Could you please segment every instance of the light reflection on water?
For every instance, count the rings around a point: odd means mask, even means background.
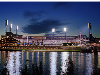
[[[50,75],[56,75],[57,67],[56,69],[57,63],[57,52],[50,52],[49,56],[50,64]]]
[[[67,65],[69,54],[68,52],[62,52],[61,55],[61,70],[62,68],[61,75],[64,75],[62,74],[66,73],[66,71],[68,67]]]
[[[20,69],[21,65],[20,61],[21,55],[20,57],[21,52],[8,52],[7,64],[6,68],[8,69],[10,75],[20,75]]]
[[[93,69],[92,66],[93,68],[91,61],[92,63],[92,59],[91,56],[92,58],[91,54],[86,54],[86,58],[87,56],[86,61],[86,75],[91,75],[91,74],[93,70]]]
[[[100,52],[98,52],[98,54],[91,53],[87,53],[73,52],[34,52],[24,51],[26,52],[22,51],[0,51],[0,69],[3,69],[6,62],[6,67],[8,70],[10,75],[21,75],[21,68],[24,69],[25,69],[25,64],[27,64],[28,69],[32,69],[30,68],[33,62],[35,66],[36,62],[37,63],[38,67],[41,60],[43,64],[43,74],[46,75],[58,75],[56,74],[64,75],[62,74],[66,73],[68,67],[66,62],[70,61],[68,59],[69,55],[75,64],[75,67],[79,69],[78,70],[76,73],[78,75],[92,75],[93,69],[95,69],[100,68]]]

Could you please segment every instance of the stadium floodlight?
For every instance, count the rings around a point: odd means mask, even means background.
[[[89,22],[88,24],[88,29],[89,27]]]
[[[91,29],[91,23],[88,23],[88,28]]]
[[[64,32],[66,32],[66,28],[64,28]]]
[[[6,21],[5,23],[6,29],[6,31],[5,34],[7,31],[8,20],[4,20]]]
[[[65,36],[65,41],[66,39],[66,28],[64,28]]]
[[[11,33],[12,24],[10,24],[10,31]]]
[[[18,26],[16,26],[16,36],[17,34]]]
[[[52,29],[53,34],[53,38],[54,40],[54,36],[55,28]]]
[[[12,24],[10,26],[12,29]]]
[[[8,20],[4,20],[6,21],[5,26],[8,25]]]
[[[16,26],[16,27],[18,31],[18,26]]]
[[[52,32],[55,32],[55,29],[53,27]]]

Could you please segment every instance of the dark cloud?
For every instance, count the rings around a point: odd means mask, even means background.
[[[32,18],[29,20],[29,24],[33,24],[32,25],[36,23],[36,21],[37,23],[40,18]]]
[[[43,14],[47,12],[43,11],[36,11],[32,12],[27,10],[27,12],[26,10],[23,14],[23,17],[29,19],[29,21],[28,19],[29,24],[33,24],[39,21],[39,19],[40,21],[42,17],[43,19]]]
[[[22,31],[23,33],[34,34],[45,33],[47,33],[53,30],[51,29],[54,28],[56,29],[63,25],[67,25],[70,23],[65,23],[60,20],[54,19],[48,19],[44,18],[46,19],[45,21],[43,16],[46,14],[44,14],[45,12],[44,11],[40,11],[34,12],[26,11],[26,13],[25,11],[23,15],[25,16],[23,17],[28,19],[28,23],[27,26],[23,27],[22,26]]]
[[[56,9],[63,7],[68,8],[70,4],[69,2],[58,2],[54,4],[53,8]]]
[[[24,33],[33,34],[46,33],[51,31],[53,29],[51,28],[56,28],[56,29],[60,27],[60,26],[65,24],[66,23],[62,23],[62,22],[58,20],[55,20],[51,19],[53,20],[47,19],[49,20],[43,20],[42,22],[38,22],[34,24],[26,25],[28,26],[21,28],[24,30],[22,30]],[[68,23],[67,22],[67,24],[68,24]]]

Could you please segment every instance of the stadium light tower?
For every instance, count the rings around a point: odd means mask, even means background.
[[[53,39],[54,37],[55,28],[52,29],[53,35]]]
[[[12,24],[10,24],[10,31],[11,33]]]
[[[6,21],[5,23],[6,29],[6,33],[7,31],[8,20],[4,20]]]
[[[65,36],[65,41],[66,39],[66,28],[64,28]]]
[[[17,34],[18,26],[16,26],[16,36]]]
[[[92,35],[92,28],[91,23],[88,23],[89,33],[89,38],[91,33]]]

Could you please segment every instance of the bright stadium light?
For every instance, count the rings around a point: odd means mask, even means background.
[[[7,31],[8,20],[4,20],[6,21],[5,23],[6,29],[6,33]]]
[[[18,26],[16,26],[16,36],[17,34]]]
[[[53,27],[52,32],[55,32],[55,29]]]
[[[88,24],[88,29],[89,27],[89,22]]]
[[[54,40],[54,36],[55,28],[52,29],[53,34],[53,38]]]
[[[88,28],[90,28],[91,24],[92,23],[88,23]]]
[[[17,25],[17,29],[18,31],[18,27]]]
[[[64,32],[66,32],[66,28],[64,28]]]
[[[8,20],[4,20],[6,21],[5,25],[8,25]]]
[[[11,27],[12,29],[12,25],[11,23]]]
[[[11,33],[12,24],[10,24],[10,31]]]
[[[66,39],[66,28],[64,28],[65,36],[65,41]]]

